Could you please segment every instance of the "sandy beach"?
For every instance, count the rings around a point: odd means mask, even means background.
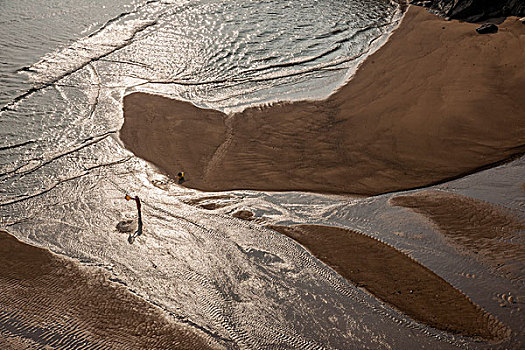
[[[207,335],[199,334],[191,328],[168,319],[164,313],[147,302],[131,294],[125,287],[109,281],[103,273],[89,272],[70,261],[59,257],[43,249],[31,246],[21,242],[6,232],[0,231],[0,325],[0,346],[4,349],[69,348],[98,349],[102,348],[123,349],[211,349],[219,347]]]
[[[5,7],[7,28],[1,36],[4,82],[0,97],[8,102],[0,112],[3,121],[0,175],[0,349],[525,349],[525,252],[522,245],[525,228],[525,26],[516,18],[501,19],[497,34],[477,35],[478,24],[446,20],[409,4],[397,30],[381,38],[401,18],[395,3],[382,0],[344,2],[169,2],[118,0],[100,10],[79,1],[60,1],[51,8],[42,0],[25,4],[8,0]],[[324,94],[321,100],[279,101],[230,114],[154,94],[169,94],[230,110],[248,102],[314,96],[316,91]],[[353,77],[344,83],[346,68],[370,41],[382,42],[386,43],[365,59]],[[128,236],[140,227],[134,242]],[[186,181],[176,181],[182,170]]]
[[[456,21],[445,21],[421,8],[409,6],[403,21],[386,44],[366,60],[351,80],[326,100],[282,103],[249,109],[231,116],[215,110],[199,108],[189,103],[142,93],[129,94],[124,100],[124,122],[120,135],[126,147],[138,156],[151,162],[174,178],[182,170],[186,175],[184,186],[205,191],[244,189],[285,191],[289,190],[366,195],[423,187],[460,177],[520,156],[525,150],[525,101],[522,96],[525,88],[525,27],[515,18],[507,18],[496,35],[478,35],[475,30],[479,25]],[[470,337],[500,341],[512,334],[508,328],[436,274],[401,252],[359,232],[335,227],[313,225],[269,226],[273,229],[294,239],[348,280],[416,320],[441,330]],[[506,278],[519,281],[522,252],[511,240],[523,226],[510,214],[482,201],[450,194],[426,191],[411,195],[394,197],[389,205],[408,207],[429,219],[454,247],[478,260]],[[244,220],[257,220],[250,210],[240,210],[231,215]],[[207,210],[221,209],[220,205],[187,202]]]
[[[522,95],[525,88],[525,27],[515,18],[507,18],[497,34],[480,35],[475,32],[476,24],[443,20],[421,8],[410,6],[402,22],[386,44],[365,61],[351,81],[326,100],[282,103],[266,107],[249,108],[242,113],[227,115],[217,111],[198,108],[189,103],[141,93],[130,94],[124,98],[124,121],[120,136],[125,145],[138,156],[148,160],[174,177],[180,171],[185,171],[187,180],[184,186],[209,191],[237,189],[278,190],[302,190],[320,192],[351,193],[368,195],[424,186],[460,176],[525,152],[525,100]]]

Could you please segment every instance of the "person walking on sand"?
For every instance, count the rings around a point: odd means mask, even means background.
[[[129,235],[128,240],[129,243],[132,244],[137,236],[141,235],[142,234],[142,230],[143,222],[142,224],[141,205],[140,199],[138,196],[132,197],[130,195],[126,194],[125,199],[129,201],[131,199],[135,200],[137,208],[138,214],[138,224],[137,229],[134,233]]]

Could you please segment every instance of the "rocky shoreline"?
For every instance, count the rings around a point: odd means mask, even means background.
[[[469,22],[477,22],[501,17],[516,16],[521,17],[525,16],[525,3],[521,0],[504,0],[500,1],[484,0],[411,0],[409,4],[426,7],[438,14],[449,19],[463,20]]]

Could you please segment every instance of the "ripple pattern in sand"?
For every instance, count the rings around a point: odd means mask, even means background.
[[[2,268],[0,274],[0,336],[6,338],[5,342],[11,347],[19,346],[34,349],[166,349],[170,348],[201,349],[220,348],[220,344],[207,335],[199,334],[185,325],[175,323],[154,307],[130,293],[125,288],[109,282],[106,275],[98,271],[90,271],[40,248],[29,246],[0,231],[0,264]]]

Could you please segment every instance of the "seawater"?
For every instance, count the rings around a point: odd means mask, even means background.
[[[370,222],[346,215],[356,203],[352,199],[296,193],[274,194],[245,191],[223,193],[215,200],[224,203],[220,211],[209,211],[187,204],[193,199],[212,195],[182,188],[122,147],[117,134],[122,122],[122,97],[133,91],[147,91],[189,101],[197,105],[232,112],[249,106],[283,100],[325,97],[343,84],[372,49],[383,43],[402,15],[396,3],[380,0],[324,1],[79,1],[0,1],[0,99],[2,107],[0,114],[0,226],[27,243],[47,248],[86,265],[106,269],[117,283],[124,284],[137,295],[160,307],[180,322],[192,324],[217,339],[226,339],[233,348],[259,349],[270,348],[391,348],[443,347],[464,342],[452,336],[419,325],[344,280],[293,241],[259,225],[243,222],[230,216],[235,209],[252,208],[269,223],[334,222],[356,229],[371,230]],[[143,198],[144,234],[132,245],[115,228],[119,221],[136,217],[135,208],[123,199],[126,192]],[[386,199],[369,200],[372,206]]]
[[[87,6],[80,1],[49,3],[7,2],[4,25],[7,29],[3,41],[6,65],[2,69],[5,84],[1,92],[3,105],[22,92],[26,85],[19,86],[23,79],[17,72],[25,71],[36,85],[55,83],[89,64],[96,64],[113,71],[112,78],[128,87],[164,93],[210,107],[228,110],[239,109],[251,104],[283,100],[325,97],[343,83],[370,51],[372,44],[384,40],[384,36],[395,26],[400,14],[396,5],[385,0],[320,1],[176,1],[168,2],[152,1],[145,3],[126,1],[112,2],[109,10],[102,0]],[[108,14],[124,11],[112,18]],[[75,42],[82,34],[90,34]],[[91,18],[100,20],[90,24]]]
[[[45,55],[64,48],[94,31],[101,26],[108,20],[124,12],[133,10],[138,1],[134,0],[117,0],[113,1],[101,0],[88,1],[70,0],[22,0],[18,1],[9,0],[0,2],[0,28],[2,28],[0,35],[0,105],[4,106],[17,96],[28,90],[32,86],[27,75],[19,73],[32,65]]]

